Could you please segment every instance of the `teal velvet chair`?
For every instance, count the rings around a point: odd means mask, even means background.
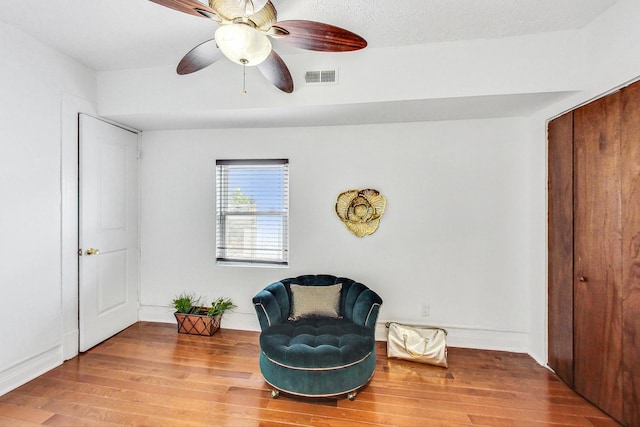
[[[260,369],[265,380],[272,388],[272,395],[275,399],[281,392],[306,397],[330,397],[345,394],[352,401],[355,397],[358,389],[366,385],[373,375],[376,363],[375,336],[375,327],[382,301],[380,297],[366,286],[348,278],[325,275],[307,275],[286,279],[270,284],[252,299],[261,326],[260,343]],[[325,310],[326,300],[333,298],[336,307]],[[306,287],[326,287],[311,289]]]

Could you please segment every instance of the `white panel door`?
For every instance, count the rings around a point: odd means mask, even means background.
[[[138,209],[137,134],[89,116],[81,114],[79,118],[79,150],[80,154],[79,175],[79,285],[79,323],[80,351],[85,351],[138,321]]]

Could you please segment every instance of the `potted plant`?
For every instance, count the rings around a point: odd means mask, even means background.
[[[209,307],[203,305],[203,298],[191,293],[184,292],[172,299],[171,306],[177,311],[173,312],[178,324],[178,332],[188,334],[211,336],[219,330],[221,317],[224,312],[235,307],[230,297],[226,299],[221,297],[213,301]]]

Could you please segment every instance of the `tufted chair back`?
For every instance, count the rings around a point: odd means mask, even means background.
[[[340,315],[356,324],[374,329],[382,301],[380,297],[366,286],[351,279],[329,275],[305,275],[292,278],[283,279],[267,286],[253,298],[262,331],[272,325],[288,321],[291,310],[291,284],[306,286],[327,286],[342,283],[342,288],[340,302]]]

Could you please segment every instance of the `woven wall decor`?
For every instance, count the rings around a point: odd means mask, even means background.
[[[377,229],[379,225],[380,219],[385,210],[386,204],[386,199],[378,190],[371,189],[345,191],[338,196],[335,208],[336,213],[340,219],[351,232],[358,237],[362,237],[374,233]]]

